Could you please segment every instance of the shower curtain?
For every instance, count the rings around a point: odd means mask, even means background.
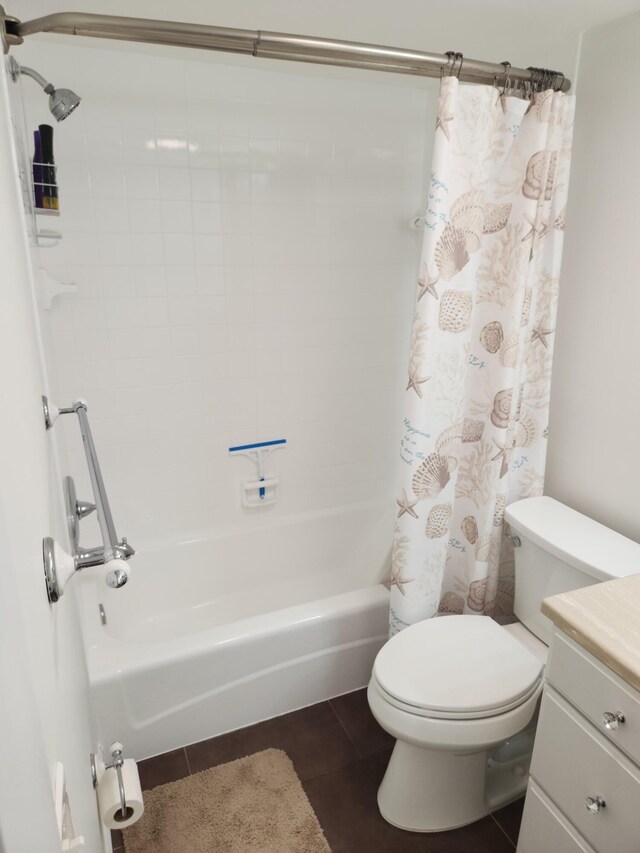
[[[390,634],[438,613],[489,614],[506,622],[513,607],[513,550],[502,524],[506,505],[519,498],[542,494],[554,330],[569,171],[574,98],[547,89],[528,100],[505,95],[490,86],[461,85],[455,77],[444,77],[441,84],[426,221],[411,336],[400,455],[401,482],[392,555]]]

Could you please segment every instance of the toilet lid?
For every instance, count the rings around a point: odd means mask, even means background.
[[[489,617],[452,615],[422,621],[407,628],[389,640],[377,655],[374,665],[374,676],[385,692],[403,704],[442,714],[486,716],[491,710],[497,713],[529,695],[541,676],[543,664],[508,632]]]

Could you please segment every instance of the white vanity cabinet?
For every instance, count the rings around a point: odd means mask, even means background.
[[[640,693],[560,630],[556,630],[552,642],[524,812],[516,853],[640,853]]]

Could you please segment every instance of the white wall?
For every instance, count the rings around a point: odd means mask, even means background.
[[[103,849],[89,767],[89,752],[96,750],[91,733],[85,660],[73,595],[67,593],[55,607],[48,603],[43,575],[42,538],[52,534],[65,546],[65,531],[60,522],[61,499],[53,444],[44,427],[40,397],[46,390],[40,351],[27,244],[16,173],[16,159],[3,62],[0,76],[0,227],[3,269],[0,296],[0,384],[4,406],[0,423],[0,573],[2,592],[0,599],[0,722],[3,734],[3,765],[0,774],[0,848],[7,853],[54,853],[61,849],[52,801],[55,765],[59,760],[65,765],[74,829],[85,836],[87,853],[97,853]]]
[[[637,442],[640,419],[640,336],[637,323],[640,316],[640,289],[638,285],[638,198],[640,191],[640,114],[637,108],[640,79],[640,14],[587,32],[582,48],[570,196],[554,363],[546,492],[634,539],[640,539],[640,508],[638,500],[640,465]]]
[[[393,500],[399,406],[420,235],[405,229],[408,218],[424,207],[437,81],[85,39],[34,37],[14,53],[19,61],[34,65],[60,85],[75,87],[84,98],[81,108],[56,131],[64,238],[59,250],[41,252],[40,263],[58,278],[77,281],[79,296],[60,299],[44,322],[56,396],[61,403],[80,395],[87,398],[118,527],[138,546],[147,539],[194,534],[214,526],[264,517],[239,509],[239,481],[252,475],[248,462],[225,454],[231,443],[286,437],[290,446],[274,456],[271,468],[282,480],[281,502],[270,514],[297,512],[379,498]],[[580,25],[598,15],[572,2],[524,11],[498,0],[438,5],[399,0],[391,15],[386,3],[220,2],[213,9],[196,0],[185,0],[179,10],[165,2],[113,2],[107,10],[92,0],[82,10],[173,18],[231,26],[283,30],[435,50],[456,47],[468,56],[558,67],[573,75]],[[76,425],[66,422],[66,470],[75,475],[82,495],[89,491]],[[48,117],[40,91],[26,80],[29,130]],[[24,19],[64,8],[64,3],[24,1],[10,10]],[[83,523],[85,543],[97,534],[91,520]],[[608,14],[624,8],[629,0],[615,0]]]
[[[560,68],[568,74],[573,74],[580,30],[634,10],[637,0],[609,0],[605,3],[586,3],[582,0],[539,0],[534,4],[511,0],[396,0],[391,4],[386,0],[266,0],[216,0],[215,4],[200,0],[184,0],[178,5],[171,0],[84,0],[79,11],[186,21],[221,26],[268,30],[373,43],[443,53],[447,50],[461,51],[469,57],[497,62],[507,60],[524,67],[532,65]],[[13,0],[6,9],[24,20],[58,11],[70,11],[68,0]],[[207,52],[195,51],[189,53],[196,61],[207,61]],[[273,65],[271,61],[249,59],[249,63],[264,67]],[[318,74],[302,63],[295,73]],[[111,41],[110,48],[118,50],[119,42]],[[140,45],[139,51],[154,50]]]
[[[136,51],[114,51],[41,42],[22,47],[18,59],[82,94],[81,108],[55,130],[62,214],[59,220],[40,219],[41,226],[60,228],[65,235],[59,248],[42,250],[39,261],[55,278],[77,282],[79,294],[59,299],[42,320],[51,327],[51,358],[56,400],[63,405],[80,396],[87,399],[117,525],[136,545],[148,538],[189,534],[228,523],[263,518],[240,508],[239,480],[254,475],[247,460],[227,457],[228,446],[285,437],[290,445],[275,455],[269,467],[282,478],[282,495],[273,515],[393,497],[401,395],[420,234],[408,228],[409,218],[423,209],[436,84],[401,87],[360,74],[339,80],[286,73],[147,54],[142,65]],[[64,422],[70,470],[89,495],[86,468],[76,423]],[[47,120],[46,101],[30,79],[22,81],[30,129]],[[90,526],[83,522],[83,540],[89,544]]]
[[[424,207],[438,81],[83,39],[35,36],[14,55],[83,95],[81,108],[55,132],[65,239],[59,249],[41,253],[41,263],[57,277],[77,281],[80,294],[60,300],[43,324],[51,327],[49,354],[57,399],[87,397],[118,527],[136,544],[162,536],[189,535],[214,526],[264,517],[239,509],[239,480],[252,474],[247,461],[227,458],[226,447],[239,442],[286,437],[290,447],[274,455],[271,469],[282,478],[282,498],[273,515],[394,497],[399,406],[420,235],[405,229],[408,218]],[[186,0],[178,9],[167,2],[112,2],[107,10],[96,0],[87,0],[82,11],[173,18],[230,26],[282,30],[435,50],[458,49],[473,57],[558,67],[573,75],[580,25],[600,14],[573,1],[522,10],[500,0],[438,4],[401,0],[392,9],[383,2],[221,2],[212,7],[197,0]],[[75,424],[65,423],[68,464],[85,495],[89,489]],[[66,8],[53,0],[18,0],[10,11],[24,19]],[[30,128],[47,117],[41,94],[29,80],[25,83]],[[85,541],[96,535],[90,521],[83,523]],[[625,8],[629,0],[614,0],[607,13]]]

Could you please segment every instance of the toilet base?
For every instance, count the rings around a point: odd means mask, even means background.
[[[471,823],[487,815],[495,806],[490,807],[485,798],[485,787],[487,768],[487,750],[467,754],[418,747],[398,740],[378,792],[378,804],[381,815],[390,823],[402,829],[417,832],[434,832],[448,830]]]

